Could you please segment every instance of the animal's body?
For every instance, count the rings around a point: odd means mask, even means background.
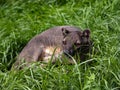
[[[17,64],[23,59],[28,63],[36,61],[50,62],[49,61],[52,56],[54,56],[54,58],[53,62],[55,62],[56,58],[60,57],[60,59],[62,55],[67,53],[68,54],[72,56],[74,55],[75,51],[81,47],[83,45],[89,44],[90,40],[90,31],[88,30],[81,31],[79,28],[71,26],[56,26],[58,27],[51,28],[45,31],[38,35],[37,35],[30,40],[27,45],[26,45],[18,56],[18,58],[16,62]],[[69,63],[69,60],[68,61]]]

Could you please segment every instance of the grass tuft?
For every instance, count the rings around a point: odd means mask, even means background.
[[[119,0],[48,0],[50,1],[42,0],[1,0],[0,3],[0,90],[45,90],[49,89],[53,90],[60,90],[58,89],[65,90],[119,90],[120,88],[120,43],[120,4]],[[91,32],[91,38],[94,43],[93,50],[96,53],[92,53],[91,58],[86,61],[79,63],[74,64],[76,65],[59,65],[56,67],[54,65],[42,68],[38,65],[33,65],[29,68],[24,69],[19,71],[11,70],[10,69],[17,56],[30,39],[34,36],[51,27],[60,25],[66,25],[77,26],[83,29],[90,28]]]

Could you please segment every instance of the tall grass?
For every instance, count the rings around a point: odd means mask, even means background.
[[[120,88],[120,59],[119,61],[120,55],[120,35],[119,37],[120,31],[120,4],[119,0],[52,0],[46,1],[48,0],[2,0],[0,3],[0,89],[3,90],[44,90],[48,89],[55,90],[119,90]],[[91,28],[91,37],[94,42],[93,51],[95,48],[96,52],[91,55],[91,59],[74,65],[59,65],[56,67],[53,65],[43,68],[38,65],[34,65],[30,68],[26,68],[20,71],[9,70],[15,60],[16,57],[22,49],[33,36],[40,33],[46,29],[54,26],[58,26],[60,25],[68,25],[77,26],[83,29],[87,28]],[[93,63],[89,65],[89,61],[96,61]]]

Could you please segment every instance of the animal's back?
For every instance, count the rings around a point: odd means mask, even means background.
[[[53,44],[56,45],[60,45],[61,43],[61,39],[62,41],[63,37],[61,29],[64,28],[69,28],[67,29],[72,31],[75,30],[79,30],[76,28],[71,27],[73,26],[59,26],[55,27],[48,29],[41,33],[42,34],[37,35],[31,39],[22,51],[26,51],[24,50],[33,46],[36,46],[34,47],[41,45],[41,44],[45,44],[47,46],[48,44],[48,46]]]
[[[50,43],[57,45],[61,45],[63,39],[63,35],[62,30],[64,28],[70,31],[80,31],[80,29],[76,27],[70,26],[59,26],[55,27],[48,29],[37,36],[34,38],[38,37],[40,40],[40,36],[43,40],[43,38],[46,38],[45,41],[46,39],[45,44],[48,42],[48,44],[52,44]],[[50,40],[50,41],[49,42],[49,40]]]

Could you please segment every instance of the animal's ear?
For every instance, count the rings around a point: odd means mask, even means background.
[[[88,37],[90,36],[90,31],[91,30],[87,29],[83,31],[83,36]]]
[[[62,28],[62,32],[65,37],[67,35],[71,32],[66,29],[67,28]]]

